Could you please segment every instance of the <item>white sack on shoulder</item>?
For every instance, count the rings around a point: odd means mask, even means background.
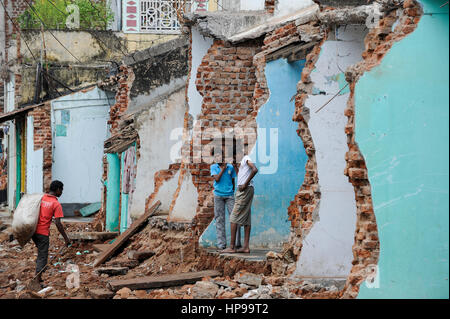
[[[39,218],[40,208],[41,201],[44,194],[38,193],[40,194],[25,194],[21,199],[15,211],[13,216],[12,229],[14,238],[18,240],[19,244],[23,247],[30,240],[34,233],[36,229],[37,223]]]

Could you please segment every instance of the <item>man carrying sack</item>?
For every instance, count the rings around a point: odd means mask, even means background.
[[[48,261],[49,240],[51,220],[54,216],[56,227],[63,237],[67,246],[71,245],[71,242],[66,234],[60,219],[64,217],[62,207],[57,198],[61,196],[63,191],[63,183],[59,181],[53,181],[50,186],[50,192],[44,195],[41,200],[39,217],[35,232],[32,239],[38,250],[38,254],[36,262],[36,276],[33,281],[42,286],[42,273]]]

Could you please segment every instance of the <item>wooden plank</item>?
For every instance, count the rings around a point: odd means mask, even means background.
[[[175,286],[194,283],[200,280],[204,277],[214,277],[221,276],[221,272],[214,270],[207,270],[205,271],[193,272],[174,274],[158,276],[154,276],[142,277],[132,279],[124,280],[115,280],[108,282],[108,287],[113,290],[116,291],[122,288],[127,287],[132,290],[156,288]]]
[[[127,267],[100,267],[102,268],[98,268],[94,271],[98,274],[107,274],[111,276],[124,275],[127,273],[129,268]]]
[[[103,250],[109,249],[107,248],[111,245],[109,244],[95,244],[92,246],[95,251],[100,252],[105,251]]]
[[[149,217],[153,215],[161,204],[158,200],[151,208],[138,219],[134,222],[132,224],[129,228],[118,237],[116,239],[110,246],[107,250],[103,251],[99,256],[94,262],[93,266],[96,267],[104,262],[110,258],[137,230],[142,224],[147,221]]]

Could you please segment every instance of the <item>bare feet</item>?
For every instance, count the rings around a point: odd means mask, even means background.
[[[223,250],[222,249],[221,253],[236,253],[236,250],[233,248],[227,248]]]
[[[237,249],[237,253],[250,253],[250,252],[249,248],[244,248],[246,247],[242,248],[238,250]]]

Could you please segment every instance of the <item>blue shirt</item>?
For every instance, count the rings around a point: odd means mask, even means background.
[[[223,174],[221,178],[218,182],[214,180],[214,189],[213,193],[217,196],[232,196],[234,193],[232,179],[236,177],[236,173],[234,168],[231,164],[227,164],[227,167]],[[217,163],[210,166],[211,176],[215,175],[219,175],[221,171],[221,167]]]

